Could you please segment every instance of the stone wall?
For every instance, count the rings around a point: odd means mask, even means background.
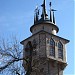
[[[66,63],[66,54],[65,45],[65,41],[55,36],[53,36],[43,31],[33,36],[26,40],[25,39],[24,46],[24,54],[23,54],[25,59],[26,55],[25,52],[26,54],[25,49],[26,45],[28,41],[31,41],[33,46],[33,41],[35,38],[37,45],[35,49],[33,48],[32,60],[31,64],[32,62],[32,70],[31,75],[63,75],[63,69],[61,68],[63,64],[64,63]],[[49,42],[51,38],[54,39],[55,43],[55,57],[51,57],[49,54],[50,46],[50,42]],[[59,59],[58,56],[58,49],[57,45],[58,41],[61,41],[63,45],[63,52],[64,56],[63,54],[63,60]],[[26,63],[23,61],[24,62],[23,65],[25,68],[26,66],[25,67]],[[59,62],[62,63],[60,66],[59,63]]]

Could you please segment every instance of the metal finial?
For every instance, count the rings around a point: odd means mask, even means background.
[[[34,25],[36,22],[36,18],[34,14]]]
[[[52,22],[52,12],[50,10],[50,22]]]
[[[52,22],[52,16],[51,5],[52,7],[51,1],[49,5],[50,5],[50,22]]]
[[[53,22],[55,25],[55,22],[54,11],[53,12]]]
[[[50,5],[50,8],[52,6],[51,1],[49,5]]]
[[[41,14],[42,19],[45,19],[47,14],[46,13],[46,1],[44,0],[42,6],[41,4],[42,8],[42,16]]]
[[[43,8],[43,12],[46,13],[45,2],[45,0],[44,1],[42,5],[41,5]]]
[[[53,9],[50,10],[53,11],[53,22],[55,25],[55,20],[54,11],[58,11],[54,9]]]
[[[36,6],[35,13],[37,13],[37,15],[39,15],[39,11],[38,6]]]

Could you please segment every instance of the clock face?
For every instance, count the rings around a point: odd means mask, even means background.
[[[40,46],[44,46],[46,43],[46,35],[43,33],[39,35],[40,37],[39,38],[39,42]]]

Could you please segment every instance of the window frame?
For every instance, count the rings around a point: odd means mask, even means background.
[[[55,42],[51,37],[50,42],[50,56],[56,57],[55,56]]]
[[[58,45],[58,58],[63,60],[63,45],[59,40]]]

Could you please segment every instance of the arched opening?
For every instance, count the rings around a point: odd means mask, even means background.
[[[55,41],[52,39],[50,39],[50,56],[56,57],[55,56]]]
[[[58,58],[63,59],[63,45],[60,41],[58,44]]]

